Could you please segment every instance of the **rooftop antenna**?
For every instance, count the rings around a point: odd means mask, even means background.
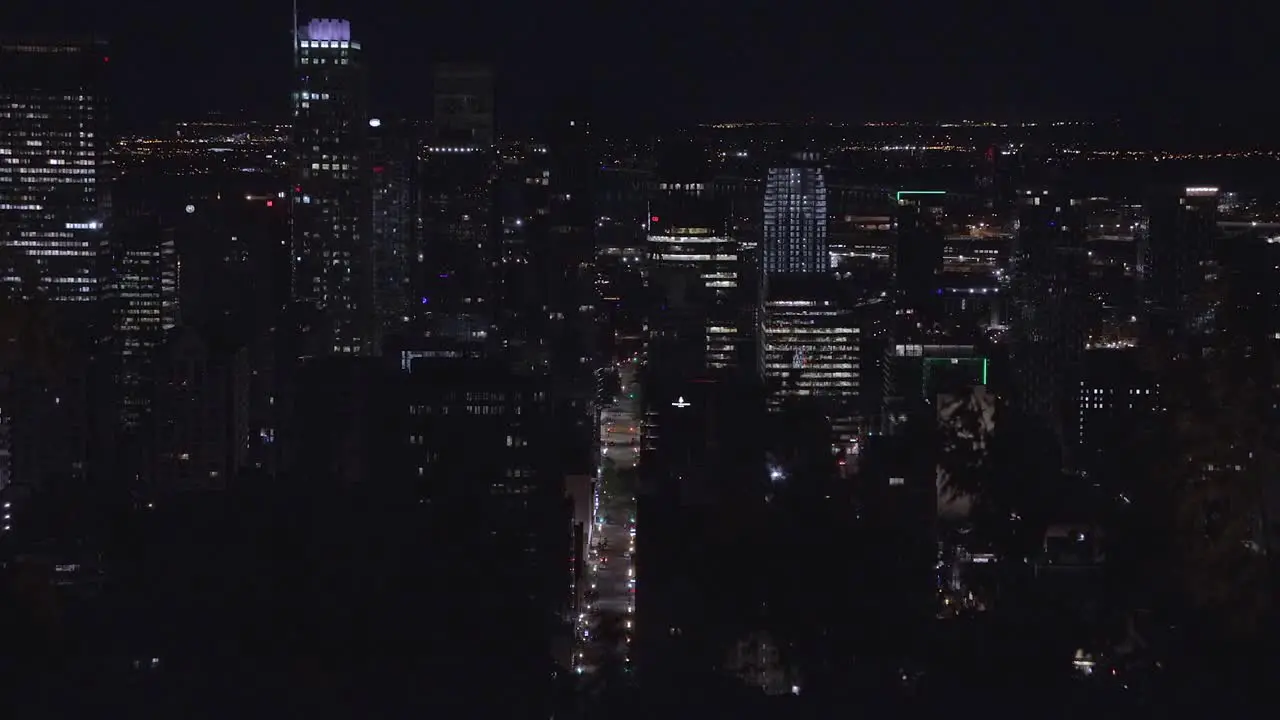
[[[293,49],[293,55],[295,70],[298,66],[299,33],[298,18],[298,4],[297,0],[293,0],[292,25]]]

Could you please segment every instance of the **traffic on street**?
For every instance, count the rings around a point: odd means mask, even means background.
[[[631,648],[634,626],[634,597],[637,580],[633,561],[636,533],[635,477],[640,455],[640,404],[635,359],[629,358],[619,364],[620,389],[614,402],[601,413],[602,458],[594,501],[594,518],[588,558],[588,584],[583,612],[579,617],[578,674],[605,676],[625,675],[631,672]]]

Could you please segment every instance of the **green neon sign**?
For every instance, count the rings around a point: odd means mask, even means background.
[[[981,386],[987,386],[989,374],[989,359],[984,357],[969,356],[965,357],[924,357],[922,365],[922,393],[928,393],[933,375],[933,368],[935,364],[950,365],[960,365],[973,367],[977,362],[981,362]]]
[[[913,195],[945,195],[947,191],[939,190],[901,190],[896,192],[895,197],[896,201],[900,203],[904,196]]]

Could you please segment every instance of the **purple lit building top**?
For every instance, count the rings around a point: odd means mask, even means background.
[[[302,30],[300,39],[316,41],[344,41],[348,42],[352,39],[350,21],[338,19],[326,19],[320,18],[310,20]]]

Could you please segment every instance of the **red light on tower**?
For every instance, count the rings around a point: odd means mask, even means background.
[[[103,61],[105,63],[109,63],[110,59],[109,56],[104,56]]]
[[[655,216],[651,216],[651,222],[655,223],[660,221],[660,220],[659,216],[653,215]]]
[[[269,209],[270,208],[274,206],[274,201],[272,200],[268,200],[266,201],[266,205]]]

